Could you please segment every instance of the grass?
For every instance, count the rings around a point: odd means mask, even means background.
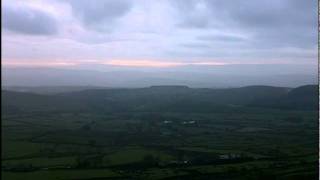
[[[108,169],[83,169],[79,170],[64,170],[44,171],[29,172],[23,173],[2,172],[2,179],[7,180],[61,180],[66,179],[64,180],[79,179],[100,178],[115,177],[119,177],[119,174],[116,173]]]
[[[41,148],[41,144],[28,142],[26,141],[11,141],[3,140],[2,143],[2,158],[6,158],[19,157],[27,155],[30,155],[39,152],[39,151]]]
[[[147,149],[139,147],[126,147],[128,148],[124,148],[106,157],[109,159],[111,165],[116,165],[132,163],[142,161],[145,156],[150,155],[151,155],[158,158],[162,161],[168,161],[173,159],[173,157],[169,155],[159,151]]]
[[[225,113],[191,113],[187,115],[176,113],[162,113],[163,118],[178,122],[168,127],[161,124],[162,120],[152,125],[147,121],[142,121],[138,118],[144,115],[134,112],[128,120],[121,113],[112,115],[71,115],[53,115],[44,121],[44,117],[34,117],[35,122],[42,122],[50,126],[43,128],[25,123],[18,123],[19,126],[3,127],[2,159],[17,157],[30,156],[24,158],[8,160],[2,160],[4,165],[11,165],[32,164],[33,167],[39,167],[43,170],[31,172],[14,172],[2,171],[2,178],[6,180],[17,179],[27,180],[48,179],[82,179],[116,177],[124,178],[128,176],[143,179],[161,179],[198,172],[203,174],[226,173],[231,169],[247,169],[251,171],[255,169],[266,170],[272,173],[277,173],[281,176],[299,175],[305,172],[311,174],[315,172],[308,164],[307,168],[300,162],[311,163],[318,160],[316,139],[317,123],[313,112],[274,111],[261,109],[257,111],[245,109],[249,112],[241,112],[229,114]],[[285,155],[283,160],[288,164],[283,168],[279,169],[271,167],[278,161],[274,160],[253,160],[249,162],[230,164],[190,164],[186,166],[166,167],[167,163],[178,159],[177,150],[192,151],[193,155],[209,153],[216,154],[244,154],[255,158],[274,157],[276,153]],[[65,167],[77,164],[76,158],[93,155],[99,152],[103,158],[103,166],[95,169],[66,169],[54,170],[45,168],[61,165]],[[154,156],[164,166],[146,168],[138,170],[125,169],[127,164],[141,163],[148,154]],[[270,128],[270,131],[247,132],[238,132],[238,130],[245,127],[260,128]],[[302,122],[295,123],[283,121],[285,117],[294,115],[304,117]],[[178,123],[190,119],[197,120],[201,126],[197,127],[184,126]],[[153,128],[169,131],[172,135],[164,136],[157,132],[149,131]],[[82,126],[96,120],[95,127],[89,130],[82,130]],[[33,122],[31,115],[27,119],[16,117],[15,120]],[[40,136],[35,141],[31,141],[31,137]],[[18,125],[10,122],[9,119],[7,125]],[[51,132],[46,135],[41,135],[46,132]],[[115,169],[105,169],[111,166]],[[305,128],[309,130],[300,131]],[[90,144],[92,140],[96,141]]]
[[[75,165],[76,161],[75,162],[75,157],[65,157],[51,158],[41,157],[39,158],[20,159],[18,160],[8,160],[3,162],[4,165],[12,165],[27,164],[31,164],[35,167],[41,167],[60,166],[68,166]]]

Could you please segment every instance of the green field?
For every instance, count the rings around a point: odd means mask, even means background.
[[[188,108],[184,109],[164,109],[162,104],[157,105],[158,109],[147,109],[162,100],[159,99],[152,104],[141,97],[136,99],[133,94],[123,99],[128,99],[127,110],[122,106],[112,105],[108,107],[97,99],[83,100],[82,106],[87,106],[88,111],[75,111],[75,107],[66,111],[57,110],[53,111],[22,109],[27,107],[21,105],[19,111],[12,107],[12,103],[6,106],[16,111],[3,111],[2,116],[2,176],[3,180],[70,179],[159,179],[235,179],[239,180],[250,179],[271,179],[288,180],[315,179],[318,175],[318,112],[314,110],[302,110],[290,108],[277,108],[257,107],[242,105],[228,105],[211,106],[212,110],[203,111],[193,102],[194,110]],[[47,101],[55,105],[57,97],[54,102],[50,100],[33,101],[33,106],[36,107]],[[123,98],[123,94],[119,96],[112,96],[108,100],[117,102],[117,98]],[[65,106],[71,106],[67,100]],[[165,100],[165,104],[173,105]]]
[[[241,112],[230,114],[221,113],[191,114],[187,115],[176,113],[134,113],[127,119],[118,120],[113,117],[93,114],[62,115],[58,114],[50,116],[50,120],[45,117],[34,114],[32,119],[24,118],[18,115],[14,116],[3,117],[2,162],[2,178],[7,179],[63,179],[124,178],[161,179],[180,177],[191,175],[195,177],[222,177],[227,174],[232,178],[241,177],[244,172],[248,178],[253,178],[266,175],[287,179],[304,176],[309,177],[316,177],[317,159],[317,131],[316,112],[308,111],[301,112],[279,111],[272,113],[268,110],[264,113],[255,113],[253,108],[251,114]],[[299,122],[291,122],[286,119],[296,114],[304,118]],[[183,124],[191,118],[197,123],[191,124]],[[65,125],[59,123],[67,117]],[[141,121],[147,117],[151,118],[149,120]],[[45,128],[38,127],[46,124]]]

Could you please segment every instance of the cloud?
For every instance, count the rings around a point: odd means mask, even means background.
[[[137,60],[158,60],[168,63],[175,61],[182,61],[186,62],[195,61],[203,62],[204,60],[217,59],[225,61],[236,60],[240,62],[249,59],[258,62],[276,58],[288,62],[317,62],[317,0],[259,0],[234,1],[208,0],[163,0],[154,2],[149,0],[59,0],[34,1],[4,0],[3,9],[4,41],[3,39],[4,58],[19,59],[23,58],[40,60],[44,59],[48,60],[53,59],[78,61],[89,59],[95,59],[100,61],[116,59]]]
[[[19,33],[33,35],[51,35],[56,34],[58,30],[57,23],[54,17],[44,11],[30,7],[26,6],[20,6],[4,5],[2,11],[3,9],[3,28],[14,32]]]
[[[232,35],[225,35],[222,34],[218,35],[206,35],[198,36],[197,38],[198,40],[207,41],[215,41],[232,42],[238,42],[245,41],[245,39],[241,37]]]
[[[294,47],[305,48],[317,46],[317,27],[316,29],[317,21],[317,4],[316,0],[311,0],[302,2],[307,5],[301,5],[301,1],[297,0],[283,0],[281,1],[277,1],[247,2],[242,4],[238,3],[234,3],[233,6],[229,12],[233,19],[233,23],[238,27],[252,33],[257,42],[253,45],[261,44],[261,46],[278,47]],[[236,8],[240,6],[243,8]]]
[[[87,27],[96,30],[101,31],[108,30],[112,29],[113,24],[116,19],[121,17],[127,13],[131,8],[132,4],[128,1],[122,0],[123,1],[115,0],[89,0],[91,1],[85,0],[68,0],[68,4],[69,2],[76,17],[80,18],[81,22]]]
[[[212,15],[209,8],[207,7],[205,2],[201,1],[187,0],[185,4],[185,2],[181,0],[176,0],[178,1],[173,1],[171,2],[173,6],[174,7],[181,13],[179,18],[180,22],[177,23],[177,26],[183,28],[194,28],[196,29],[209,28],[215,23],[212,21],[210,21],[210,16],[213,16]]]
[[[205,49],[210,48],[210,45],[202,43],[197,43],[197,42],[195,43],[184,43],[180,44],[180,46],[188,48],[197,49]]]
[[[260,44],[264,47],[285,47],[283,46],[304,48],[313,47],[317,46],[317,0],[311,0],[306,1],[296,0],[278,0],[258,1],[254,0],[238,1],[201,0],[197,1],[191,0],[178,1],[174,1],[174,5],[180,13],[181,21],[177,26],[181,28],[189,29],[200,28],[204,30],[233,31],[244,32],[252,37],[254,41],[252,41],[254,46]]]

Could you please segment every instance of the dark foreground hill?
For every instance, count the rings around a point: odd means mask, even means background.
[[[57,111],[78,112],[82,111],[103,112],[163,111],[168,112],[208,112],[225,109],[239,107],[257,107],[300,110],[318,110],[318,89],[316,85],[308,85],[292,89],[282,87],[260,86],[251,86],[239,88],[221,89],[201,89],[189,88],[185,86],[153,86],[148,88],[126,89],[96,89],[73,92],[62,93],[53,95],[44,95],[28,93],[7,91],[2,91],[2,112],[28,112]]]
[[[275,108],[285,109],[304,110],[314,110],[318,109],[318,87],[314,85],[305,85],[307,86],[302,86],[291,90],[286,94],[277,98],[272,98],[270,99],[266,98],[262,98],[254,101],[251,105],[254,106],[262,107]]]

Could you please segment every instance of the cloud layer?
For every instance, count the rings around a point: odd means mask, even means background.
[[[3,8],[4,13],[3,14],[3,28],[17,33],[35,35],[51,35],[57,33],[58,25],[54,17],[50,16],[49,14],[44,11],[25,6],[4,5]]]
[[[317,64],[317,0],[264,0],[258,1],[254,0],[238,1],[224,0],[166,0],[158,1],[138,0],[45,0],[34,1],[10,0],[3,0],[3,60],[9,64],[33,62],[49,63],[58,61],[71,64],[91,61],[103,64],[107,62],[131,61],[136,62],[157,61],[166,64],[187,64],[216,63],[257,64],[266,63]]]

